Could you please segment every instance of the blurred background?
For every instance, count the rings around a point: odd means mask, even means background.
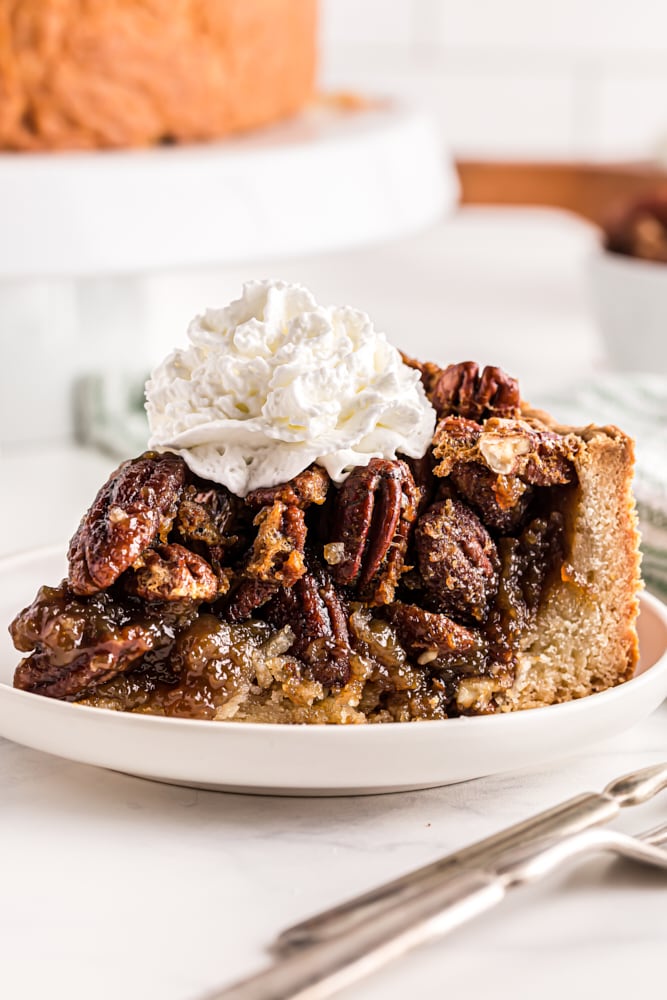
[[[352,87],[365,91],[404,94],[434,112],[452,148],[461,156],[535,156],[565,158],[641,158],[659,150],[667,135],[667,40],[667,12],[660,0],[562,0],[558,4],[525,0],[391,0],[323,0],[321,81],[326,85]]]
[[[204,307],[227,304],[249,277],[277,277],[304,282],[322,301],[352,304],[367,311],[398,347],[442,363],[470,359],[500,365],[520,378],[525,398],[556,408],[565,420],[618,420],[640,440],[640,466],[652,467],[651,482],[640,489],[646,527],[657,552],[663,544],[667,489],[655,466],[663,461],[666,427],[667,215],[663,193],[667,186],[667,9],[660,0],[562,0],[558,5],[517,0],[321,0],[318,7],[316,95],[290,120],[208,143],[173,142],[148,150],[10,148],[0,151],[0,476],[2,510],[25,509],[18,521],[0,523],[0,550],[57,541],[72,530],[80,510],[117,459],[138,452],[146,442],[142,386],[149,369],[184,339],[188,321]],[[0,144],[16,67],[0,60]],[[276,0],[252,0],[257,32]],[[111,5],[103,28],[107,41],[128,28],[113,22]],[[243,11],[241,0],[214,0],[210,10]],[[21,128],[37,135],[34,108],[22,112]],[[99,60],[79,78],[105,73]],[[48,513],[44,513],[43,486],[48,483]],[[39,36],[23,32],[22,46]],[[80,5],[67,0],[73,19]]]

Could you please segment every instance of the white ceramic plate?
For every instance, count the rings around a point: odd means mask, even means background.
[[[60,702],[16,690],[9,686],[18,657],[3,627],[0,644],[0,735],[41,751],[151,779],[209,788],[269,794],[320,795],[367,794],[438,786],[546,762],[622,732],[654,710],[667,695],[667,608],[654,598],[644,594],[639,625],[641,661],[637,676],[625,685],[575,702],[512,714],[432,722],[370,726],[288,726],[192,721],[126,714]],[[40,584],[59,582],[65,571],[63,546],[0,560],[0,622],[6,623],[31,600]]]

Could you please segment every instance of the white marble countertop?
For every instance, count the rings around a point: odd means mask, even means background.
[[[265,960],[264,946],[285,925],[581,791],[599,789],[617,774],[667,758],[667,704],[645,722],[580,757],[566,757],[556,765],[419,793],[362,798],[305,800],[219,794],[161,785],[70,763],[0,740],[0,996],[13,1000],[117,1000],[187,1000],[250,971]],[[339,283],[347,266],[360,286],[367,281],[366,307],[401,280],[405,295],[418,294],[420,305],[415,354],[444,311],[458,353],[480,357],[482,349],[532,381],[538,395],[568,375],[562,347],[577,345],[582,374],[599,364],[599,345],[585,306],[580,265],[591,242],[587,229],[559,217],[477,213],[393,248],[354,254],[354,261],[310,261],[304,280],[325,283],[334,264]],[[418,952],[345,996],[402,1000],[407,996],[560,1000],[597,991],[608,1000],[663,992],[667,883],[655,874],[600,860],[570,871],[537,888],[515,893],[508,902],[444,942]],[[104,457],[63,447],[45,453],[6,450],[0,459],[0,553],[66,538],[112,462]],[[622,816],[618,828],[640,831],[665,819],[667,802],[664,797]],[[454,300],[443,310],[433,260]],[[414,272],[405,284],[407,249]],[[488,248],[506,246],[501,262]]]

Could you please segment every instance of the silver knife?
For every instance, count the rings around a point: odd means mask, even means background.
[[[667,874],[667,824],[636,838],[605,830],[589,829],[565,838],[559,838],[521,848],[508,855],[495,874],[482,871],[461,871],[404,904],[385,908],[366,924],[338,936],[291,952],[258,974],[209,996],[206,1000],[324,1000],[414,948],[445,935],[501,901],[509,888],[544,878],[566,861],[595,852],[608,851],[657,868]]]
[[[318,943],[365,924],[386,907],[403,904],[433,886],[434,882],[448,882],[463,868],[483,869],[491,872],[508,852],[536,841],[556,837],[565,837],[591,827],[603,825],[618,816],[622,808],[644,803],[667,787],[667,763],[660,763],[614,779],[601,793],[588,793],[580,795],[491,836],[380,886],[282,931],[271,948],[280,955],[295,947]]]
[[[504,882],[496,876],[469,871],[457,873],[446,885],[440,886],[400,907],[387,908],[357,930],[290,952],[263,971],[226,989],[211,995],[208,1000],[323,1000],[419,945],[450,931],[501,901],[505,894]]]

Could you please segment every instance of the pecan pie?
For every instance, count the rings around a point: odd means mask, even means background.
[[[470,362],[445,368],[405,359],[420,375],[439,420],[428,453],[422,458],[375,458],[351,471],[339,487],[316,464],[282,485],[252,490],[242,501],[221,485],[198,478],[179,455],[150,452],[122,465],[101,489],[69,545],[69,577],[53,588],[46,585],[10,625],[15,645],[26,656],[16,670],[15,685],[29,692],[110,709],[200,719],[297,723],[393,722],[506,712],[582,697],[629,679],[637,660],[638,542],[631,488],[633,443],[615,427],[565,428],[521,401],[517,383],[497,368],[480,369]]]

